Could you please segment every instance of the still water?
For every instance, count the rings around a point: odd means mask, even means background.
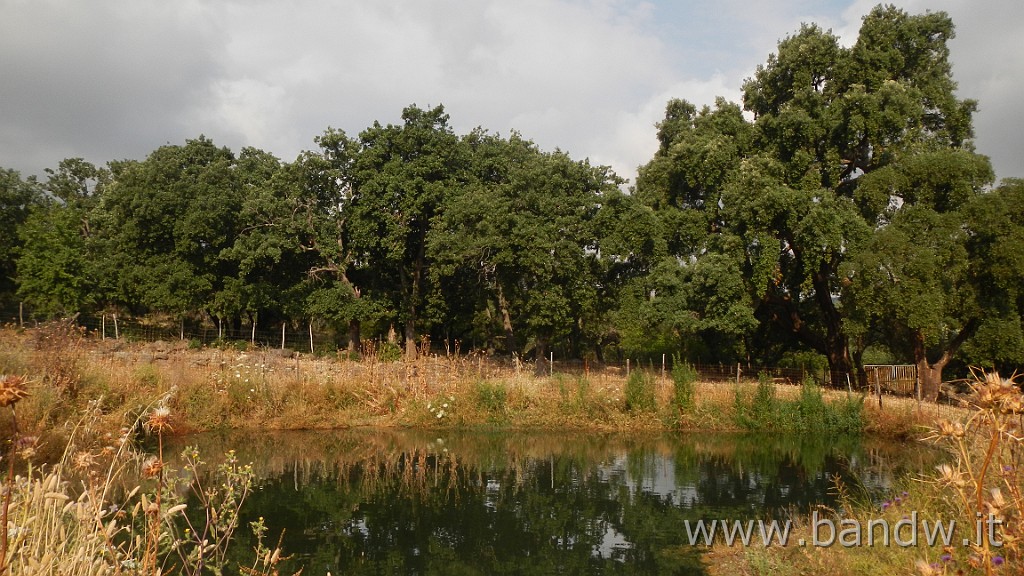
[[[279,572],[290,575],[302,568],[304,575],[401,574],[702,574],[700,547],[689,546],[683,520],[711,519],[756,520],[809,512],[815,505],[838,506],[835,487],[840,481],[853,496],[883,500],[896,477],[934,466],[936,455],[915,446],[865,439],[819,439],[711,434],[644,436],[605,434],[358,430],[234,435],[203,435],[176,439],[178,450],[187,444],[198,446],[206,461],[215,462],[217,455],[234,448],[241,462],[253,462],[259,486],[246,502],[235,548],[238,560],[250,558],[255,542],[247,529],[249,522],[264,517],[272,545],[283,532],[283,549],[290,557]]]

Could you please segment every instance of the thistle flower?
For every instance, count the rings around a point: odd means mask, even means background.
[[[85,451],[79,451],[73,458],[73,467],[78,470],[87,470],[93,467],[96,464],[95,457],[91,452]]]
[[[920,576],[936,576],[943,573],[937,565],[931,564],[920,558],[916,563],[916,567]]]
[[[23,377],[15,375],[0,376],[0,407],[12,406],[28,395],[26,385],[26,381]]]
[[[960,438],[965,435],[965,430],[963,425],[959,422],[952,422],[948,420],[942,420],[939,424],[939,434],[942,436]]]
[[[144,477],[150,478],[158,476],[163,468],[163,462],[158,458],[154,456],[150,456],[142,465],[141,471]]]
[[[161,406],[154,409],[149,415],[145,423],[146,428],[152,432],[163,433],[171,430],[170,421],[170,411],[166,406]]]
[[[956,470],[948,464],[942,464],[942,465],[936,467],[940,474],[940,483],[961,487],[965,486],[966,482],[963,478],[963,474],[958,469]]]
[[[39,438],[35,436],[21,436],[16,441],[14,447],[20,457],[24,460],[31,460],[36,454]]]

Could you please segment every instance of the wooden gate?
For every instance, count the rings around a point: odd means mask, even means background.
[[[917,396],[917,365],[865,365],[864,369],[867,376],[867,381],[872,391],[879,390],[902,396]]]

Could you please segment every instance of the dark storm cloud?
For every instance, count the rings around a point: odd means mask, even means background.
[[[633,178],[637,166],[647,161],[656,148],[655,127],[669,98],[685,98],[700,105],[713,103],[715,95],[738,101],[740,85],[774,49],[777,41],[811,20],[850,38],[875,2],[780,0],[760,3],[721,0],[712,7],[671,1],[613,0],[395,0],[193,1],[115,0],[0,0],[0,166],[37,174],[66,157],[81,156],[96,163],[125,158],[141,158],[163,143],[179,143],[202,134],[234,150],[253,145],[290,161],[329,125],[355,134],[375,121],[396,122],[404,105],[445,105],[460,133],[478,126],[505,133],[515,128],[547,150],[557,147]],[[981,4],[960,0],[936,0],[936,7],[909,0],[900,5],[915,14],[929,8],[948,10],[959,28],[952,56],[962,95],[981,101],[976,121],[978,151],[992,156],[999,176],[1023,175],[1024,137],[1015,97],[1024,79],[1018,42],[1024,15],[1011,0]]]
[[[69,155],[86,155],[94,162],[144,155],[162,143],[195,136],[200,127],[187,125],[189,111],[205,100],[211,80],[223,72],[216,58],[222,41],[215,28],[202,26],[202,9],[182,3],[134,2],[3,2],[0,31],[0,165],[19,168],[28,173],[37,173]]]

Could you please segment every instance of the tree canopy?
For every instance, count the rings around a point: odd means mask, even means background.
[[[21,300],[42,316],[110,310],[171,317],[183,322],[326,323],[356,353],[364,331],[377,338],[398,328],[409,356],[425,341],[442,340],[501,353],[544,358],[549,351],[576,357],[679,355],[694,361],[776,364],[795,354],[819,354],[834,372],[854,374],[873,349],[918,365],[928,395],[935,395],[944,368],[954,359],[991,365],[1023,366],[1024,184],[1013,179],[996,186],[989,160],[972,149],[973,101],[959,97],[948,58],[954,25],[944,12],[915,15],[884,5],[866,15],[855,43],[844,47],[833,33],[810,23],[786,38],[742,86],[742,103],[720,99],[708,107],[673,98],[657,128],[657,149],[627,193],[619,175],[559,150],[546,151],[516,132],[503,136],[481,128],[457,135],[444,108],[406,107],[398,124],[373,124],[354,137],[330,127],[314,140],[317,146],[288,163],[254,147],[234,152],[204,137],[158,148],[142,160],[113,161],[101,168],[76,158],[61,161],[44,184],[6,169],[0,175],[0,306]]]

